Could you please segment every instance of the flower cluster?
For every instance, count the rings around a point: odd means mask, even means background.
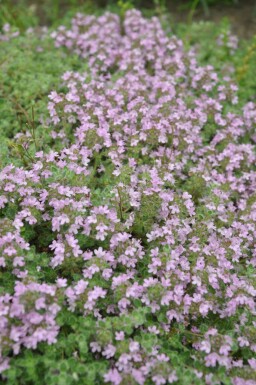
[[[223,33],[218,36],[217,43],[220,46],[224,46],[232,56],[237,49],[238,47],[238,39],[236,35],[231,34],[231,32],[229,31],[224,34],[225,33]]]
[[[2,33],[0,33],[0,42],[3,41],[10,41],[10,40],[19,36],[20,32],[17,30],[12,30],[11,25],[7,23],[5,24],[4,24],[2,29]]]
[[[166,34],[157,18],[144,19],[138,11],[128,11],[123,22],[116,15],[107,13],[99,17],[78,14],[73,20],[71,30],[61,27],[52,34],[57,47],[65,47],[88,61],[91,71],[87,73],[66,72],[63,76],[62,91],[52,91],[49,96],[49,109],[53,147],[51,151],[37,151],[29,168],[8,166],[0,172],[0,203],[2,228],[0,234],[1,268],[14,276],[14,293],[1,296],[2,353],[4,370],[11,349],[17,355],[21,346],[35,349],[39,341],[54,343],[59,329],[55,320],[57,313],[64,309],[80,317],[93,317],[97,330],[88,345],[95,360],[105,360],[110,367],[103,376],[105,382],[113,385],[182,383],[182,369],[175,359],[179,350],[185,349],[187,358],[200,365],[201,370],[191,369],[196,381],[210,385],[222,383],[223,367],[234,385],[256,384],[255,367],[256,338],[254,321],[256,288],[254,269],[256,265],[256,196],[255,141],[256,107],[252,102],[238,109],[237,86],[227,77],[220,77],[211,66],[200,67],[193,52],[186,52],[180,40]],[[56,282],[35,283],[30,272],[31,252],[47,253],[48,264],[57,274]]]
[[[6,294],[0,296],[0,306],[1,322],[0,343],[1,371],[8,368],[8,358],[4,357],[12,350],[15,355],[19,354],[22,345],[29,349],[36,349],[37,345],[43,341],[52,344],[56,342],[56,338],[58,334],[59,328],[55,319],[57,314],[61,308],[57,303],[56,294],[56,287],[45,283],[41,284],[34,282],[30,282],[24,283],[17,281],[12,295]]]

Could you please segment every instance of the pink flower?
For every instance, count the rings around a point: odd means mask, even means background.
[[[110,369],[104,376],[104,378],[105,382],[109,382],[114,385],[119,385],[121,383],[122,379],[121,375],[119,373],[116,369]]]
[[[107,345],[103,351],[102,355],[103,353],[103,357],[104,356],[108,359],[114,356],[116,351],[116,349],[112,344],[108,344],[110,345]]]

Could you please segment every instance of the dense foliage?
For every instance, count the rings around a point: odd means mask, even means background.
[[[158,385],[165,384],[212,384],[256,385],[255,278],[256,252],[256,192],[255,146],[256,106],[245,93],[240,94],[234,79],[233,56],[239,43],[230,33],[222,34],[217,39],[218,55],[226,54],[228,64],[217,70],[211,65],[202,65],[198,62],[195,49],[186,50],[180,39],[164,30],[158,18],[144,19],[138,10],[130,10],[122,18],[110,12],[99,17],[77,14],[70,27],[61,26],[49,35],[46,30],[31,30],[21,37],[7,25],[1,37],[6,58],[12,43],[17,51],[17,63],[25,71],[9,73],[10,65],[5,60],[2,64],[8,76],[3,82],[4,140],[12,137],[10,159],[3,157],[3,165],[0,175],[0,336],[2,384],[68,384]],[[26,106],[32,96],[41,116],[38,125],[32,108],[28,113]],[[22,47],[26,53],[26,44],[35,48],[27,62],[23,62]],[[15,99],[25,87],[24,100]],[[54,42],[53,59],[47,50]],[[45,94],[49,94],[48,109],[46,113]],[[53,73],[50,68],[56,62]]]

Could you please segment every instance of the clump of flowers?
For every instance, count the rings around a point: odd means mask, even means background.
[[[3,25],[2,30],[0,34],[0,42],[3,41],[10,41],[10,40],[19,36],[20,32],[17,30],[13,30],[13,29],[9,23],[7,23]]]
[[[48,107],[51,118],[52,151],[37,151],[29,167],[6,166],[0,173],[0,203],[3,228],[0,233],[1,269],[13,277],[13,293],[3,293],[1,298],[3,331],[2,370],[6,369],[10,349],[17,355],[22,348],[36,348],[39,342],[53,343],[62,331],[58,324],[57,313],[69,312],[79,319],[89,319],[94,324],[87,344],[92,358],[108,365],[101,380],[114,385],[137,384],[183,384],[184,376],[189,373],[191,383],[222,384],[224,371],[234,385],[252,385],[256,381],[254,356],[256,351],[255,316],[255,279],[256,253],[255,244],[256,196],[255,143],[256,107],[252,102],[238,109],[237,86],[227,77],[221,79],[211,66],[200,67],[193,52],[186,52],[177,37],[166,35],[157,17],[147,20],[137,11],[128,11],[123,22],[115,15],[108,13],[99,17],[78,15],[73,19],[71,30],[61,27],[52,34],[57,47],[64,47],[88,61],[91,71],[87,73],[66,72],[62,79],[62,92],[52,90]],[[39,282],[33,282],[31,254],[47,254],[47,264],[54,272],[55,282],[48,282],[43,264]]]
[[[56,292],[56,287],[45,283],[41,284],[34,282],[28,282],[24,283],[17,281],[15,285],[13,295],[5,294],[0,296],[1,324],[1,328],[0,341],[1,345],[0,356],[2,360],[1,365],[1,370],[8,368],[8,355],[11,349],[15,355],[18,355],[22,346],[31,349],[36,349],[37,345],[43,341],[52,344],[56,342],[56,338],[58,334],[59,329],[55,319],[57,314],[61,309],[55,296]]]
[[[233,34],[229,31],[225,32],[227,33],[222,33],[218,36],[217,43],[220,46],[222,46],[226,48],[231,55],[235,54],[234,53],[238,48],[238,42],[239,44],[238,38],[237,36]]]

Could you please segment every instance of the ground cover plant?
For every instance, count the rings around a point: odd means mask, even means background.
[[[138,10],[129,10],[120,16],[107,12],[100,16],[77,14],[69,26],[62,25],[49,33],[45,30],[31,30],[20,36],[7,25],[0,37],[5,54],[2,105],[5,115],[2,131],[4,151],[8,142],[11,151],[1,159],[0,186],[0,365],[3,384],[67,384],[160,385],[165,384],[256,385],[255,271],[256,259],[256,192],[255,148],[256,105],[252,100],[254,83],[247,81],[253,49],[248,51],[244,69],[236,54],[238,42],[226,29],[218,37],[216,55],[207,48],[188,47],[172,33],[165,30],[157,17],[145,18]],[[9,51],[14,48],[23,72],[10,72]],[[28,59],[29,71],[20,53],[20,43],[35,48]],[[26,81],[29,85],[23,101],[18,99]],[[240,91],[236,79],[252,86]],[[190,29],[190,41],[201,26]],[[31,110],[26,107],[31,96],[35,98]],[[224,66],[215,58],[225,54]],[[211,58],[212,64],[206,64],[206,54]],[[50,71],[50,63],[55,63],[55,72]],[[39,65],[38,78],[32,71]],[[16,77],[22,76],[18,90]]]

